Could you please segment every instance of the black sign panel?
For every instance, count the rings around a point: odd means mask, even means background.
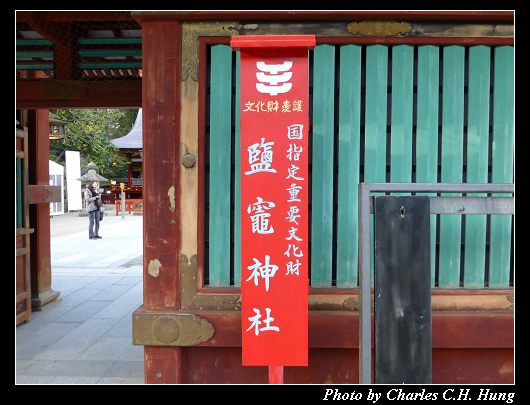
[[[431,316],[430,213],[429,198],[421,196],[376,196],[374,200],[375,244],[375,382],[387,384],[418,383],[432,383],[432,353]]]

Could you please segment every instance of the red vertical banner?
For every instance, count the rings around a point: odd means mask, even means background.
[[[309,128],[308,75],[308,49],[315,46],[315,36],[234,36],[231,42],[232,49],[241,51],[240,93],[241,167],[241,246],[242,337],[243,365],[294,366],[307,366],[308,358],[308,199],[308,132]]]

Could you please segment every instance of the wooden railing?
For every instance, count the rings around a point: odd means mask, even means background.
[[[142,212],[143,214],[143,199],[126,199],[125,202],[125,211],[129,213],[134,212]],[[116,215],[118,216],[121,211],[121,200],[116,200]]]

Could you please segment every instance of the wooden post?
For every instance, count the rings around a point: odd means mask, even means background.
[[[180,197],[180,161],[175,157],[179,154],[180,138],[180,100],[181,24],[173,20],[148,20],[142,20],[143,62],[143,133],[150,136],[143,136],[143,146],[144,158],[143,162],[144,178],[143,194],[144,212],[143,256],[144,272],[144,309],[151,311],[178,310],[180,306],[179,270],[181,242],[181,227],[179,221],[179,206],[175,202]],[[144,351],[144,370],[146,383],[180,383],[184,380],[180,371],[182,360],[182,348],[145,346]]]
[[[30,194],[30,226],[36,230],[31,236],[31,275],[32,307],[40,307],[56,299],[60,293],[51,289],[50,234],[50,222],[49,201],[36,202],[39,199],[32,199]],[[28,172],[30,185],[36,185],[49,186],[49,110],[45,109],[28,110],[28,123],[29,159]]]
[[[283,366],[269,366],[269,384],[283,384]]]

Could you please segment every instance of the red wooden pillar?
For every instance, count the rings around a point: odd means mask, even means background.
[[[179,259],[181,240],[178,203],[180,196],[180,167],[178,158],[180,139],[180,102],[181,24],[176,20],[142,20],[143,62],[143,150],[143,169],[144,183],[143,187],[144,221],[143,235],[144,269],[144,310],[156,312],[176,310],[180,308]],[[182,348],[144,346],[144,370],[146,383],[182,383],[182,374],[179,370],[182,359]]]
[[[29,154],[28,176],[29,180],[30,226],[34,231],[30,238],[31,252],[31,275],[32,307],[40,307],[56,299],[60,293],[51,289],[51,264],[50,241],[50,211],[49,200],[41,197],[38,193],[40,187],[32,187],[32,185],[49,186],[49,110],[45,109],[28,110],[28,132]]]

